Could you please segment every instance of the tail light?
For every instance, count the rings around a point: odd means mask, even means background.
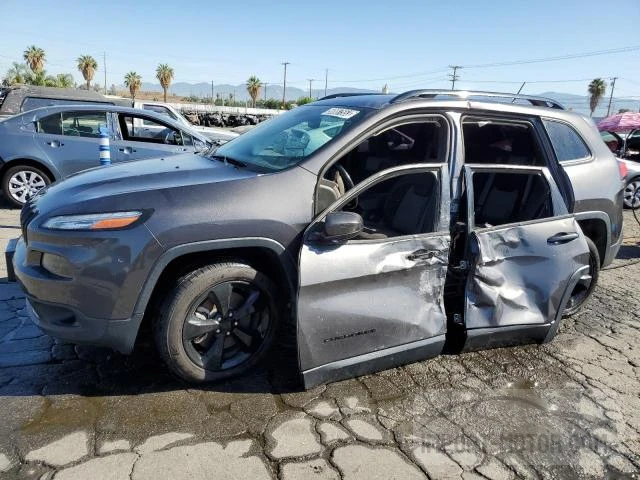
[[[628,173],[628,169],[625,163],[621,161],[618,161],[619,171],[620,177],[623,181],[625,179]]]

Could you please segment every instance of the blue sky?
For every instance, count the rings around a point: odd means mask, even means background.
[[[640,0],[619,0],[611,3],[590,0],[520,1],[402,1],[325,0],[320,2],[281,1],[119,1],[107,2],[4,0],[0,74],[32,43],[46,50],[48,73],[72,72],[77,81],[82,80],[74,61],[80,54],[91,54],[101,62],[95,79],[103,83],[102,54],[107,51],[107,84],[121,84],[124,74],[133,69],[142,75],[144,81],[153,81],[156,64],[169,63],[175,70],[175,82],[243,83],[252,74],[269,83],[282,82],[282,61],[289,61],[288,84],[308,89],[308,78],[315,78],[314,88],[324,84],[325,67],[329,69],[329,87],[346,86],[380,89],[386,82],[393,92],[414,88],[449,88],[447,65],[461,65],[459,88],[514,91],[526,80],[525,94],[551,91],[584,94],[589,78],[618,76],[616,95],[640,98]],[[561,56],[635,46],[639,48],[623,53],[509,66],[471,68],[475,65]]]

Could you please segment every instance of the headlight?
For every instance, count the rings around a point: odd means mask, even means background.
[[[94,214],[73,215],[69,215],[53,217],[44,222],[42,226],[44,228],[56,230],[110,230],[126,228],[136,222],[142,216],[143,212],[139,211],[128,211],[124,212],[118,212]]]

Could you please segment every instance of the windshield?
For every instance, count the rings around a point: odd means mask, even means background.
[[[219,148],[215,152],[216,157],[226,158],[267,171],[279,171],[298,164],[319,149],[344,133],[369,113],[372,109],[358,107],[354,109],[311,104],[300,107],[273,118]]]

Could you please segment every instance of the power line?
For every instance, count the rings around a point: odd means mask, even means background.
[[[469,65],[465,65],[465,68],[483,68],[514,65],[538,63],[579,58],[603,55],[622,53],[633,51],[640,50],[640,46],[627,46],[612,49],[587,52],[550,57],[509,61],[481,64]]]

